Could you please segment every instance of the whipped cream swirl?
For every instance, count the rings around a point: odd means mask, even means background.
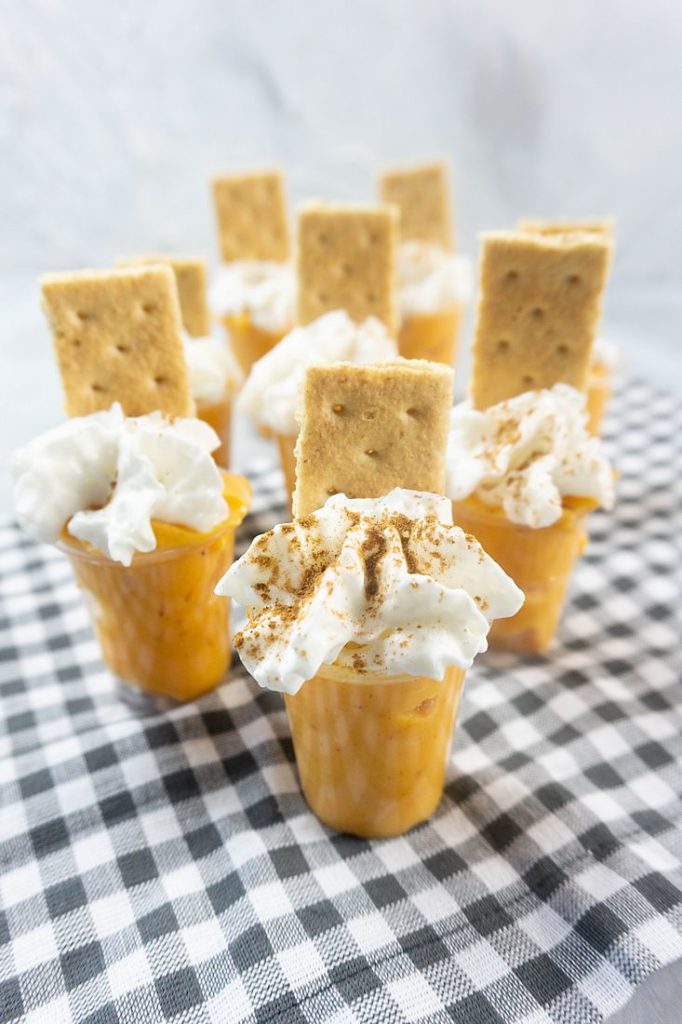
[[[65,525],[69,535],[86,542],[111,559],[129,567],[135,552],[150,552],[157,546],[151,520],[155,519],[204,532],[218,525],[229,512],[223,496],[223,481],[210,453],[221,444],[218,437],[208,425],[196,419],[177,419],[171,422],[158,412],[137,418],[126,418],[117,402],[109,410],[71,419],[43,435],[15,453],[13,464],[15,504],[20,525],[35,539],[45,542],[57,542]]]
[[[295,300],[295,276],[291,264],[266,261],[235,261],[220,265],[215,275],[209,294],[210,303],[214,312],[218,316],[247,314],[254,325],[267,332],[280,333],[289,329],[293,321]]]
[[[434,243],[423,241],[407,241],[400,244],[397,253],[398,292],[400,309],[403,316],[443,312],[470,301],[473,288],[471,263],[467,257],[449,251]]]
[[[310,516],[279,526],[255,539],[247,552],[228,570],[215,592],[230,596],[250,610],[247,625],[234,639],[244,665],[261,686],[293,694],[324,665],[335,663],[363,676],[406,674],[442,679],[448,666],[469,667],[476,655],[486,649],[490,621],[517,613],[524,595],[474,539],[452,524],[452,506],[446,498],[426,493],[395,489],[380,500],[350,499],[337,494]]]
[[[212,336],[200,337],[191,337],[183,331],[183,345],[188,368],[190,389],[195,402],[206,405],[220,402],[226,395],[234,390],[242,378],[242,374],[231,352],[224,343]]]
[[[501,507],[511,522],[534,528],[548,527],[561,517],[563,496],[590,498],[605,508],[612,507],[614,496],[613,472],[599,440],[587,433],[586,395],[565,384],[558,384],[550,389],[526,392],[481,411],[473,409],[466,401],[452,410],[448,449],[447,492],[456,501],[474,495],[490,506]]]
[[[394,360],[398,355],[395,341],[390,338],[383,323],[375,318],[370,318],[357,325],[344,310],[325,314],[306,326],[297,328],[284,337],[264,356],[254,364],[239,397],[237,405],[238,410],[250,416],[257,424],[268,427],[281,435],[295,435],[299,431],[296,419],[300,390],[308,365],[328,365],[340,362],[363,364]]]

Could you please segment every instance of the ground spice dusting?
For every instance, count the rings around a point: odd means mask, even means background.
[[[502,421],[497,428],[495,436],[495,444],[501,447],[518,443],[521,437],[518,421],[514,419],[508,419]]]
[[[269,572],[270,575],[269,586],[276,586],[280,576],[280,564],[271,556],[263,554],[264,555],[256,555],[252,560],[262,569]],[[256,586],[254,589],[258,589]]]
[[[403,543],[403,550],[408,572],[415,575],[418,571],[417,561],[411,549],[408,538],[408,541]]]
[[[301,619],[307,604],[323,594],[333,598],[338,570],[339,552],[319,528],[315,513],[277,528],[279,535],[286,535],[289,549],[298,551],[293,579],[272,555],[267,554],[273,531],[258,538],[251,559],[265,578],[252,585],[263,606],[251,609],[248,628],[234,636],[236,649],[255,660],[263,655],[263,648],[275,644],[270,657],[282,657],[291,631]],[[365,636],[372,627],[377,606],[383,598],[382,567],[386,559],[396,560],[396,533],[399,538],[407,571],[414,578],[406,582],[417,591],[420,586],[419,575],[438,575],[439,570],[447,570],[451,554],[450,541],[452,528],[431,513],[415,520],[403,513],[387,511],[376,519],[342,508],[347,533],[355,527],[361,527],[361,545],[358,551],[364,574],[364,594],[367,604],[364,610],[355,609],[357,636]],[[384,661],[379,654],[368,657],[365,645],[348,644],[345,651],[356,673],[381,672]],[[401,636],[402,626],[387,632],[396,634],[392,641],[398,650],[406,650],[413,644],[413,636]],[[478,552],[480,562],[486,558],[474,537],[467,533],[466,540],[469,549]],[[488,608],[488,602],[479,596],[474,599],[483,612]],[[329,609],[340,620],[347,619],[348,611]],[[329,579],[320,579],[329,570]],[[418,623],[412,628],[419,630],[423,627]]]
[[[387,542],[382,529],[382,524],[380,523],[370,528],[360,550],[360,554],[364,565],[365,582],[364,587],[366,599],[371,602],[379,595],[379,575],[380,565],[387,551]]]
[[[364,658],[359,653],[355,653],[352,658],[352,666],[354,670],[358,673],[363,673],[367,672],[367,666]]]

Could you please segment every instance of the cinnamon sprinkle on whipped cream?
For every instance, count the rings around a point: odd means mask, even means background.
[[[589,498],[605,508],[611,508],[614,498],[613,472],[599,439],[587,433],[586,395],[565,384],[558,384],[550,389],[526,392],[483,410],[474,410],[467,401],[453,408],[448,446],[448,495],[455,500],[463,500],[473,495],[492,507],[501,507],[510,522],[534,528],[548,527],[561,517],[563,497]]]
[[[523,601],[522,592],[471,536],[452,524],[451,503],[445,498],[425,493],[396,489],[381,499],[349,499],[342,495],[333,495],[319,511],[257,537],[245,555],[228,570],[215,592],[232,597],[248,609],[248,624],[234,639],[245,667],[262,686],[293,694],[325,664],[335,663],[359,674],[390,676],[404,674],[441,679],[449,665],[468,668],[477,654],[485,650],[491,620],[516,614]]]

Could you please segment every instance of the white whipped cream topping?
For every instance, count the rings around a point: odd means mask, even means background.
[[[491,506],[502,507],[509,521],[534,528],[547,527],[561,518],[563,496],[592,498],[605,508],[612,507],[614,495],[613,473],[599,440],[586,431],[585,394],[565,384],[557,384],[551,389],[526,392],[481,411],[472,408],[467,401],[452,409],[448,449],[448,495],[455,500],[462,500],[473,494]]]
[[[238,399],[237,409],[250,416],[261,426],[266,426],[283,435],[295,435],[299,431],[296,417],[300,388],[309,365],[328,365],[340,362],[363,364],[394,360],[398,355],[395,341],[390,338],[382,322],[375,318],[370,318],[357,325],[345,311],[338,310],[326,314],[304,327],[296,328],[282,339],[253,366]]]
[[[278,333],[289,329],[294,320],[295,290],[295,276],[291,264],[266,261],[237,261],[221,265],[216,272],[209,294],[210,303],[216,316],[248,314],[253,324],[264,331]]]
[[[448,666],[469,667],[476,655],[486,649],[490,621],[517,613],[524,595],[474,539],[452,524],[452,509],[449,500],[432,494],[396,489],[379,500],[351,499],[336,494],[312,515],[278,527],[256,538],[247,552],[228,570],[215,592],[230,596],[249,609],[249,621],[234,641],[246,668],[263,687],[294,693],[324,665],[335,663],[360,674],[385,675],[407,674],[442,679]]]
[[[599,335],[595,340],[593,345],[591,362],[593,366],[598,363],[605,368],[609,374],[614,373],[620,369],[622,359],[619,347],[613,342]]]
[[[228,510],[223,495],[223,481],[210,453],[219,446],[219,438],[207,424],[195,419],[177,419],[171,422],[158,412],[137,418],[125,418],[118,402],[108,410],[70,420],[43,435],[15,453],[13,462],[15,504],[20,525],[33,537],[44,542],[57,542],[66,523],[70,535],[89,543],[108,558],[129,566],[135,551],[150,552],[156,547],[152,518],[205,532],[213,528],[226,517]]]
[[[190,387],[195,402],[203,404],[211,404],[222,401],[227,391],[231,392],[242,379],[242,374],[232,354],[225,344],[213,336],[199,337],[191,337],[183,331],[183,342],[185,355],[188,367]]]
[[[473,289],[473,279],[471,263],[467,257],[447,251],[438,244],[422,241],[405,241],[398,246],[397,263],[399,303],[402,315],[443,312],[470,301]]]

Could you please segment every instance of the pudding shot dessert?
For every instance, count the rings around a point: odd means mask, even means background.
[[[244,374],[292,328],[294,313],[295,289],[291,257],[290,235],[283,176],[277,169],[249,173],[221,175],[213,180],[212,189],[222,263],[218,269],[210,293],[212,309],[227,330],[235,357]]]
[[[452,221],[447,167],[443,162],[425,165],[386,170],[380,177],[379,188],[382,201],[396,206],[400,213],[400,242],[397,253],[398,296],[401,322],[398,339],[400,353],[403,357],[436,360],[452,366],[455,362],[458,336],[465,307],[471,298],[472,286],[470,262],[467,258],[454,252]]]
[[[398,835],[432,815],[441,798],[448,752],[465,674],[477,653],[484,650],[491,619],[516,612],[524,598],[518,588],[473,539],[452,524],[451,503],[442,495],[445,479],[445,450],[453,375],[447,367],[418,361],[399,361],[377,366],[338,365],[308,368],[304,385],[294,520],[256,538],[248,551],[228,572],[217,589],[247,607],[249,620],[234,641],[246,668],[261,685],[284,692],[302,790],[313,812],[329,827],[367,838]]]
[[[597,507],[612,508],[614,492],[613,472],[597,438],[589,434],[585,394],[567,385],[557,384],[553,388],[527,392],[479,411],[466,405],[453,409],[449,447],[447,492],[453,499],[453,519],[466,531],[472,533],[524,591],[526,602],[515,617],[493,623],[491,645],[524,652],[544,652],[554,636],[575,561],[588,543],[585,525],[588,514]]]
[[[167,266],[150,266],[137,269],[49,275],[42,280],[43,304],[51,325],[70,420],[19,450],[14,459],[15,499],[19,522],[35,539],[57,544],[68,556],[91,613],[106,665],[120,681],[144,691],[177,700],[190,700],[218,685],[229,664],[229,601],[214,594],[215,584],[233,560],[234,531],[247,512],[251,493],[247,481],[220,470],[212,456],[220,441],[210,426],[195,418],[180,328],[180,313],[173,273]]]
[[[237,408],[249,417],[264,432],[276,437],[287,491],[290,500],[293,494],[296,474],[295,449],[298,427],[299,396],[307,368],[312,365],[329,365],[339,362],[362,364],[394,360],[398,356],[396,343],[388,334],[383,323],[374,316],[356,324],[344,310],[337,310],[323,315],[306,326],[296,328],[254,365],[238,399]]]
[[[592,434],[599,434],[607,406],[621,362],[619,350],[615,344],[597,335],[593,345],[586,387],[587,398],[588,428]],[[551,237],[572,234],[586,234],[602,238],[613,246],[613,220],[608,218],[589,221],[553,221],[524,218],[518,222],[518,229],[533,234]]]
[[[297,327],[252,367],[238,401],[238,409],[252,418],[261,431],[276,438],[289,497],[293,494],[295,479],[295,447],[298,430],[297,413],[299,389],[307,366],[344,362],[361,364],[393,359],[398,354],[394,336],[396,315],[395,296],[395,255],[397,220],[393,209],[309,203],[300,210],[297,219]]]
[[[481,280],[469,401],[453,409],[448,449],[448,494],[453,500],[453,520],[477,538],[488,553],[500,563],[527,596],[517,616],[493,624],[490,644],[521,652],[544,652],[553,639],[575,560],[586,545],[585,519],[596,506],[610,507],[613,501],[613,474],[597,439],[588,434],[585,390],[593,338],[610,256],[608,240],[583,234],[548,238],[504,231],[483,235]]]
[[[230,466],[232,410],[233,399],[242,378],[241,372],[230,350],[224,342],[212,335],[210,310],[208,305],[205,261],[199,258],[152,254],[117,259],[117,265],[123,267],[150,265],[168,265],[174,273],[180,306],[184,350],[188,368],[190,390],[196,405],[196,415],[212,427],[220,439],[220,445],[213,453],[214,460],[225,469]]]

